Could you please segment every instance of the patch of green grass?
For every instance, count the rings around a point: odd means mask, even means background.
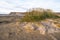
[[[35,11],[33,10],[30,12],[26,12],[26,14],[24,18],[22,18],[22,22],[32,22],[36,21],[34,22],[38,21],[37,22],[42,20],[49,19],[53,19],[60,18],[60,16],[59,16],[55,14],[51,11],[45,11],[41,12],[36,10]]]

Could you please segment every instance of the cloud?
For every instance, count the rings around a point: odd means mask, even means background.
[[[44,8],[53,9],[55,11],[60,11],[60,1],[59,0],[55,1],[57,0],[0,0],[0,11],[1,9],[0,13],[8,13],[12,11],[25,11],[30,8],[34,8],[39,7]]]

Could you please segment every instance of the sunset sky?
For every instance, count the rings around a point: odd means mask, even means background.
[[[22,11],[23,12],[31,8],[38,8],[36,7],[40,8],[51,9],[57,12],[59,12],[60,10],[60,0],[0,0],[0,14],[5,14],[3,13],[7,14],[11,12],[21,12]]]

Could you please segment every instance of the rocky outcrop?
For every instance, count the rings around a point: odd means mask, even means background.
[[[31,30],[37,31],[36,30],[40,32],[40,34],[45,34],[49,33],[47,34],[52,33],[59,32],[60,31],[60,27],[59,29],[53,22],[49,21],[50,22],[43,22],[45,21],[38,23],[39,22],[34,23],[28,22],[29,23],[26,22],[19,25],[24,28],[26,30],[27,30],[28,33],[30,31],[31,33]]]
[[[15,16],[25,16],[25,12],[12,12],[8,15]]]
[[[11,23],[3,25],[0,25],[0,40],[56,40],[60,39],[60,31],[59,33],[60,30],[58,31],[59,28],[55,26],[51,26],[55,23],[50,24],[50,22],[46,22],[45,21],[41,22],[31,22],[33,23],[29,22],[24,22],[19,24],[18,27],[16,24],[18,23]],[[55,30],[56,27],[57,30]],[[45,26],[46,24],[47,26]],[[50,25],[48,25],[48,24],[49,24]],[[47,33],[47,34],[46,35],[46,33]],[[56,34],[55,35],[55,33],[56,33]]]

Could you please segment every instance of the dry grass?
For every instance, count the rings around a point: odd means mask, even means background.
[[[0,28],[0,40],[53,40],[45,35],[41,35],[38,31],[35,31],[28,33],[24,30],[26,29],[22,29],[21,27],[15,25],[15,23],[8,23],[10,24],[1,25]]]
[[[56,25],[58,26],[56,27],[60,27],[60,19],[56,19],[54,23]]]
[[[23,27],[20,26],[20,24],[18,20],[15,20],[20,18],[14,18],[14,17],[9,18],[9,17],[3,17],[3,18],[2,17],[0,17],[1,19],[0,22],[3,22],[2,24],[0,23],[0,40],[53,40],[49,35],[43,35],[39,33],[39,31],[35,31],[30,29],[31,31],[33,31],[33,32],[30,32],[28,33],[26,32],[26,29],[23,28]],[[3,21],[6,21],[6,20],[9,21],[9,23],[5,23]],[[38,25],[39,27],[40,25]],[[12,20],[12,19],[14,19]],[[4,19],[3,19],[4,18]],[[2,20],[2,21],[1,21]],[[39,24],[39,23],[38,23]],[[37,24],[36,24],[37,25]],[[29,27],[28,27],[29,28]],[[29,29],[28,30],[29,30]]]

